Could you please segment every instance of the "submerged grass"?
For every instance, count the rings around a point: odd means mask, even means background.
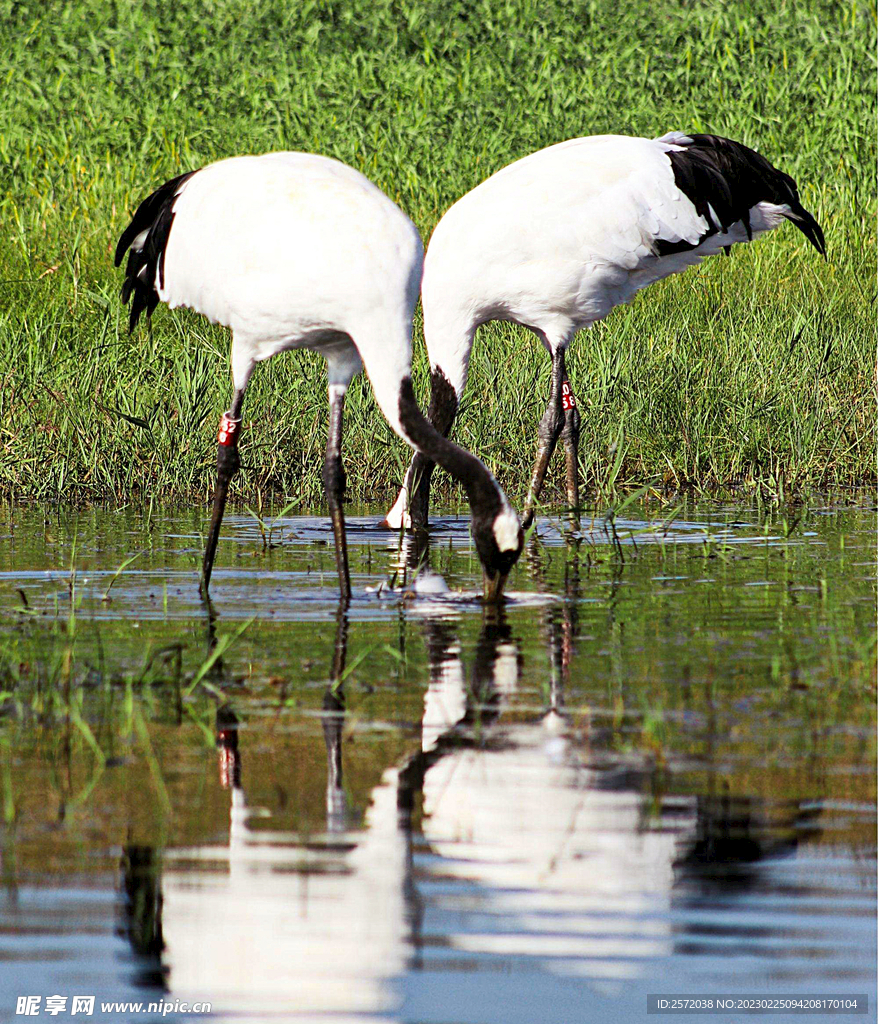
[[[452,201],[509,161],[566,137],[607,132],[657,135],[673,128],[717,132],[755,146],[799,181],[803,199],[827,231],[828,261],[821,261],[792,226],[649,290],[575,341],[569,366],[583,414],[582,469],[590,492],[605,495],[629,486],[712,488],[745,483],[782,496],[809,488],[837,488],[874,480],[872,368],[875,267],[874,5],[858,2],[645,3],[469,0],[465,3],[247,0],[41,3],[0,0],[0,118],[0,496],[46,500],[201,496],[212,488],[216,422],[229,397],[227,335],[190,312],[159,310],[150,329],[128,337],[111,252],[132,208],[149,190],[178,173],[231,154],[291,147],[336,156],[370,176],[412,216],[425,238]],[[284,493],[318,505],[326,412],[323,360],[308,354],[287,354],[260,368],[247,396],[244,471],[235,488],[249,502]],[[515,498],[525,490],[550,367],[537,342],[519,328],[495,324],[481,330],[456,438],[483,456]],[[350,493],[358,501],[390,496],[409,454],[383,421],[362,378],[352,388],[346,411]],[[415,347],[417,386],[426,394],[425,357],[417,326]]]

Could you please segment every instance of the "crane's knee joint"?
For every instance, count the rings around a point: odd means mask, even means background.
[[[238,443],[242,424],[242,420],[233,416],[229,413],[224,413],[221,418],[218,430],[217,441],[217,472],[219,478],[228,481],[240,469],[240,461],[238,453]]]

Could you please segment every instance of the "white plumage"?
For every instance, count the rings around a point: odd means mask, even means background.
[[[438,434],[417,409],[411,385],[411,323],[422,271],[422,245],[416,229],[407,216],[364,175],[334,160],[309,154],[284,152],[227,159],[171,180],[142,202],[116,248],[117,265],[130,247],[122,296],[132,300],[130,327],[160,302],[191,308],[232,329],[233,404],[221,421],[218,439],[217,489],[202,571],[202,592],[206,598],[230,479],[237,470],[244,392],[256,364],[290,348],[317,349],[328,361],[330,420],[324,478],[334,533],[342,598],[348,600],[350,591],[342,507],[345,481],[341,460],[343,398],[353,376],[365,366],[378,404],[392,427],[413,447],[443,465],[466,486],[473,512],[473,535],[485,572],[486,597],[497,598],[522,546],[519,520],[491,475],[479,461]]]
[[[503,169],[456,203],[441,220],[431,239],[423,285],[426,336],[430,351],[445,354],[444,338],[451,328],[496,319],[509,319],[543,332],[552,345],[566,342],[572,333],[597,321],[649,283],[683,269],[731,243],[748,240],[740,221],[729,232],[712,235],[699,245],[709,226],[690,200],[675,184],[666,143],[635,138],[605,136],[570,141],[542,150]],[[657,259],[654,246],[657,240],[690,242],[696,249]],[[758,211],[760,231],[779,224],[783,216],[770,208]]]
[[[233,330],[232,365],[235,388],[244,389],[255,364],[289,348],[310,348],[321,352],[327,360],[330,384],[345,387],[365,363],[379,405],[395,430],[401,431],[397,406],[399,379],[410,372],[411,319],[421,276],[422,245],[415,226],[384,193],[359,172],[335,160],[310,154],[282,152],[228,159],[202,169],[182,184],[174,205],[174,224],[167,243],[163,281],[159,283],[158,297],[172,308],[186,305]]]
[[[800,206],[794,182],[746,146],[715,137],[672,133],[656,140],[618,136],[599,136],[570,140],[534,153],[500,170],[453,205],[438,223],[427,250],[422,287],[425,336],[433,373],[432,421],[444,432],[449,429],[465,385],[476,327],[491,320],[509,320],[534,330],[559,366],[553,377],[553,390],[539,442],[546,464],[565,420],[574,435],[579,430],[574,402],[562,403],[563,353],[577,330],[590,326],[650,284],[791,219],[822,252],[822,233],[811,215]],[[421,498],[412,505],[413,517],[425,522],[430,466],[418,459],[387,521],[394,528],[407,521],[407,487],[417,488]],[[530,512],[546,471],[539,459],[527,505]],[[568,498],[578,502],[577,488],[568,452]]]

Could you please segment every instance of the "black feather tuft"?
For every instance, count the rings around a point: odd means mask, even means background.
[[[707,220],[708,229],[698,243],[656,241],[656,253],[661,256],[693,248],[706,238],[740,221],[744,225],[748,238],[752,238],[750,210],[760,202],[789,206],[790,212],[785,216],[797,226],[820,253],[825,255],[825,244],[823,234],[815,218],[801,205],[794,180],[771,165],[763,156],[741,144],[718,136],[702,134],[684,135],[673,134],[661,140],[682,148],[666,153],[672,165],[676,185],[692,202],[698,214]]]
[[[120,237],[115,254],[115,265],[119,266],[126,251],[130,248],[121,295],[123,303],[131,302],[129,332],[133,330],[144,310],[150,315],[158,303],[158,287],[163,286],[165,252],[174,216],[174,202],[182,186],[195,172],[188,172],[169,181],[145,199],[138,207],[131,222]],[[143,244],[136,248],[131,245],[145,232]]]

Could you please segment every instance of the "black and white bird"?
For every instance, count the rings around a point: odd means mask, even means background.
[[[332,521],[342,599],[349,600],[350,586],[342,504],[346,482],[341,457],[343,398],[353,376],[365,366],[378,404],[394,430],[418,452],[443,467],[465,487],[471,506],[473,539],[484,570],[486,599],[497,599],[524,543],[519,520],[494,478],[478,459],[449,441],[432,427],[416,405],[411,380],[411,329],[422,269],[422,243],[411,220],[365,176],[336,160],[304,153],[279,152],[226,159],[169,181],[143,201],[117,243],[116,265],[130,248],[122,292],[123,301],[131,300],[130,328],[161,301],[172,307],[187,306],[232,329],[231,365],[234,393],[231,409],[221,418],[218,437],[217,483],[202,573],[202,594],[206,598],[230,480],[239,467],[238,448],[245,390],[256,364],[286,349],[308,348],[321,352],[328,366],[330,419],[323,477]]]
[[[714,135],[671,133],[655,140],[618,136],[597,136],[570,140],[534,153],[502,169],[455,203],[438,223],[427,249],[422,286],[425,337],[432,370],[431,422],[445,435],[450,430],[464,389],[476,328],[493,319],[525,325],[538,336],[552,357],[551,394],[538,431],[538,455],[525,505],[524,526],[528,527],[559,435],[565,443],[568,505],[575,510],[579,504],[578,460],[579,414],[565,368],[565,352],[576,332],[597,322],[648,285],[791,220],[822,254],[824,237],[814,217],[800,203],[795,182],[747,146]],[[415,454],[398,499],[385,520],[391,527],[426,525],[432,464],[428,455]]]

